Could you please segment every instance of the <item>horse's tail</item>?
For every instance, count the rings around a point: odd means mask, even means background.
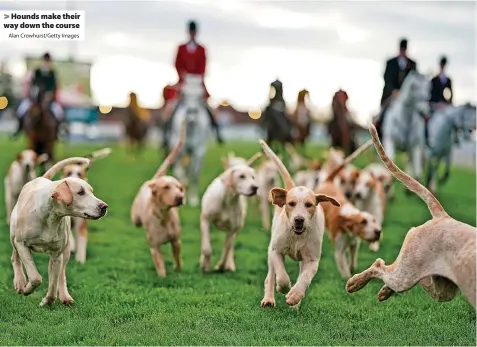
[[[168,155],[156,172],[154,176],[154,180],[155,179],[166,174],[167,171],[170,166],[175,160],[175,159],[182,149],[183,144],[185,140],[186,134],[186,123],[184,119],[181,124],[180,134],[180,138],[177,144]]]
[[[329,182],[333,180],[338,173],[347,165],[351,163],[354,160],[362,153],[373,145],[373,140],[368,140],[366,143],[361,146],[351,154],[347,157],[344,160],[341,164],[340,164],[334,169],[332,171],[327,177],[327,178],[324,180]]]
[[[90,162],[90,159],[82,157],[71,157],[73,158],[68,158],[56,163],[49,169],[44,173],[42,177],[46,178],[51,180],[61,169],[67,165],[75,164],[79,164],[83,165],[88,166]]]
[[[384,164],[388,169],[397,179],[403,183],[405,187],[415,193],[426,203],[433,218],[440,218],[448,215],[436,197],[426,188],[416,180],[405,173],[387,156],[381,143],[375,127],[374,125],[370,124],[369,128],[376,150]]]
[[[285,184],[285,188],[288,190],[296,186],[290,174],[283,163],[282,162],[278,157],[271,149],[264,140],[259,140],[259,142],[263,149],[265,153],[275,164]]]

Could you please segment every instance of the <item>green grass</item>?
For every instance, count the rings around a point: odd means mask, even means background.
[[[376,295],[382,285],[380,281],[372,282],[360,292],[350,295],[344,291],[345,281],[338,276],[329,239],[325,236],[320,267],[298,312],[288,309],[283,295],[276,293],[277,305],[276,309],[262,309],[259,305],[263,295],[263,283],[267,270],[266,256],[270,233],[261,229],[257,208],[250,204],[246,225],[235,242],[237,272],[222,274],[202,274],[198,265],[200,249],[199,208],[181,207],[184,270],[180,273],[173,273],[170,246],[165,247],[168,275],[166,279],[157,278],[143,230],[134,228],[129,219],[130,205],[140,185],[154,173],[162,157],[157,150],[147,149],[140,160],[134,162],[127,157],[123,149],[115,147],[109,158],[95,163],[89,174],[89,180],[95,189],[95,194],[110,205],[108,215],[102,220],[89,222],[90,233],[87,262],[83,267],[71,259],[67,271],[69,289],[76,302],[73,307],[64,307],[58,303],[49,308],[38,308],[47,288],[47,256],[38,254],[34,258],[45,283],[28,298],[15,293],[12,282],[11,251],[3,204],[0,209],[0,345],[371,345],[476,345],[476,316],[471,306],[461,294],[451,302],[437,303],[418,286],[383,303],[378,303]],[[405,196],[402,187],[396,182],[397,196],[386,213],[383,243],[378,254],[372,253],[364,243],[359,254],[359,272],[368,267],[378,256],[388,263],[395,259],[408,229],[425,221],[430,217],[425,204],[414,196]],[[475,226],[476,175],[474,171],[455,168],[447,185],[442,188],[439,198],[451,216]],[[213,147],[207,156],[202,181],[203,188],[221,171],[220,156],[233,148],[238,155],[251,155],[260,148],[257,144],[234,143],[222,148]],[[2,176],[24,143],[0,140],[0,171]],[[57,158],[86,154],[100,146],[58,146]],[[214,261],[219,257],[224,234],[213,229],[212,234]],[[287,260],[287,269],[293,281],[297,278],[298,265]],[[318,149],[308,148],[308,154],[318,155]],[[365,158],[359,158],[358,163],[364,163]],[[3,200],[3,183],[0,189]]]

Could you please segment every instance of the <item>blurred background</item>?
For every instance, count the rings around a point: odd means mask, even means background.
[[[295,107],[298,92],[303,89],[309,90],[308,106],[313,120],[311,140],[327,141],[324,126],[331,116],[331,100],[336,90],[343,89],[349,95],[348,105],[353,121],[362,126],[378,113],[383,85],[383,74],[386,60],[397,55],[399,39],[405,36],[409,41],[408,56],[417,62],[417,71],[432,76],[437,75],[441,54],[448,57],[447,71],[453,82],[454,105],[475,99],[476,2],[337,2],[200,0],[175,0],[171,1],[36,1],[0,1],[0,10],[84,10],[86,17],[86,39],[82,41],[5,41],[0,44],[0,95],[8,97],[8,107],[1,112],[0,131],[12,131],[16,123],[11,113],[24,92],[28,72],[38,65],[44,52],[50,52],[60,83],[59,101],[66,109],[71,128],[71,140],[82,141],[121,137],[121,112],[129,104],[129,92],[136,92],[140,106],[150,109],[152,117],[160,124],[163,87],[178,82],[174,61],[178,45],[187,41],[187,20],[194,19],[198,24],[198,42],[207,49],[207,69],[205,82],[211,95],[209,102],[217,111],[218,122],[224,126],[224,137],[256,137],[254,130],[258,110],[263,109],[269,100],[270,83],[278,78],[283,84],[284,98],[290,110]],[[149,138],[160,136],[160,126],[151,126]]]

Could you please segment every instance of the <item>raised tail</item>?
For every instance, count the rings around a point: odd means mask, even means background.
[[[51,180],[55,175],[67,165],[75,164],[88,166],[90,162],[90,159],[82,157],[71,157],[73,158],[68,158],[58,162],[45,172],[42,177],[46,178]]]
[[[106,157],[112,152],[111,148],[106,147],[106,148],[101,149],[91,153],[92,154],[87,155],[86,158],[90,159],[92,162],[96,160],[105,158]]]
[[[259,142],[263,149],[265,153],[275,164],[285,184],[285,188],[288,190],[294,187],[295,187],[295,185],[292,178],[290,174],[282,162],[278,157],[267,144],[264,140],[259,140]]]
[[[185,120],[184,120],[181,125],[180,134],[180,138],[177,144],[168,155],[156,172],[153,178],[155,179],[166,174],[168,169],[172,164],[182,149],[183,144],[185,140],[186,134],[186,127]]]
[[[337,174],[347,165],[351,163],[353,161],[362,153],[373,145],[373,140],[368,140],[367,142],[354,151],[354,152],[344,159],[344,161],[335,168],[332,171],[327,177],[325,181],[332,181]]]
[[[370,123],[369,130],[376,150],[384,164],[387,168],[397,179],[403,183],[405,187],[415,193],[426,203],[433,218],[439,218],[449,216],[436,197],[425,187],[416,180],[405,173],[387,156],[381,143],[376,129],[374,125]]]
[[[256,153],[246,161],[246,163],[249,167],[250,166],[257,160],[262,157],[262,153],[260,152],[258,152]]]

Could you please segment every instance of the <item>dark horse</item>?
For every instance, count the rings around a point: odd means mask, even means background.
[[[292,133],[292,123],[290,119],[287,115],[286,105],[283,96],[283,89],[281,81],[276,80],[271,85],[271,89],[270,102],[262,113],[260,120],[261,122],[261,126],[266,130],[266,140],[270,147],[278,153],[284,153],[284,145],[288,142],[293,142]]]
[[[147,111],[140,109],[137,104],[137,99],[135,94],[131,92],[130,97],[130,105],[125,109],[124,126],[129,148],[133,152],[135,146],[138,153],[142,149],[145,138],[148,132],[148,123],[142,119],[138,113],[141,112],[147,112]]]
[[[311,121],[310,112],[306,105],[306,96],[310,94],[305,88],[298,93],[296,109],[292,116],[292,122],[294,126],[293,144],[297,145],[297,144],[303,147],[306,141],[310,134],[311,126]]]
[[[51,102],[53,101],[53,94],[37,86],[33,86],[30,95],[32,103],[25,117],[24,124],[24,131],[28,139],[28,148],[35,151],[37,155],[46,154],[48,155],[48,160],[40,169],[44,172],[46,168],[50,166],[54,160],[54,146],[57,140],[58,124],[50,109]]]
[[[340,148],[344,151],[345,155],[349,155],[357,148],[354,136],[355,130],[358,127],[349,119],[349,112],[346,104],[348,97],[347,92],[340,90],[334,94],[332,101],[332,118],[328,125],[328,130],[331,140],[331,147]]]

